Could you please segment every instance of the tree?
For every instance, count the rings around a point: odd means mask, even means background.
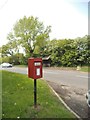
[[[18,48],[16,44],[16,41],[9,41],[5,46],[4,44],[1,48],[0,46],[0,52],[2,57],[7,56],[12,56],[16,53],[17,53],[19,49]]]
[[[77,52],[76,57],[77,55],[76,59],[78,63],[78,65],[88,65],[90,56],[89,52],[90,54],[89,46],[90,48],[90,40],[88,36],[87,35],[81,38],[80,37],[74,40],[76,43],[76,54]]]
[[[90,36],[86,36],[88,35],[85,36],[81,38],[79,37],[75,39],[71,39],[57,40],[53,40],[49,42],[49,45],[47,49],[48,53],[52,54],[51,55],[52,65],[59,66],[74,66],[83,65],[87,65],[89,64],[90,66],[90,49],[89,51],[90,43]]]
[[[69,55],[65,53],[68,51],[70,52],[71,48],[71,46],[70,46],[72,42],[72,40],[68,40],[64,39],[65,40],[56,40],[52,41],[55,43],[51,45],[54,45],[52,47],[52,51],[51,55],[52,65],[58,66],[67,65],[67,63],[66,65],[67,61],[66,56]]]
[[[22,46],[25,51],[26,55],[27,58],[31,56],[40,56],[40,53],[44,51],[44,48],[47,40],[49,40],[49,33],[51,32],[51,28],[52,27],[48,26],[45,28],[42,22],[39,22],[38,18],[34,18],[33,16],[29,17],[23,17],[23,19],[21,19],[18,21],[16,23],[13,28],[13,31],[9,33],[7,39],[8,37],[9,41],[17,41],[16,43],[18,47],[18,45]]]

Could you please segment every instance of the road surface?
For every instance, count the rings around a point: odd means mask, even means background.
[[[43,70],[43,78],[46,80],[57,83],[58,84],[66,85],[75,87],[79,88],[83,88],[87,90],[88,90],[88,81],[89,77],[88,73],[76,71],[59,70],[53,69],[53,70],[46,68],[44,69]],[[28,69],[26,68],[13,67],[11,68],[2,68],[9,71],[20,73],[25,74],[29,73],[28,72]]]

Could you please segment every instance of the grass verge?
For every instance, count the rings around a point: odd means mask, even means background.
[[[77,67],[49,67],[49,68],[53,69],[66,70],[77,70]],[[84,66],[80,67],[80,70],[78,71],[86,72],[90,72],[90,66]],[[23,67],[21,68],[25,67],[24,68],[28,66],[26,65],[15,65],[15,67]],[[46,68],[48,67],[43,67]]]
[[[81,70],[79,71],[86,72],[90,72],[90,66],[85,66],[81,67]]]
[[[37,103],[37,108],[34,108],[33,105],[33,80],[28,78],[26,75],[19,74],[5,71],[2,71],[2,117],[5,118],[75,118],[75,116],[67,110],[54,94],[50,88],[48,86],[46,82],[47,81],[41,80],[37,80],[37,99],[38,105]]]
[[[65,70],[77,70],[77,67],[50,67],[48,68],[52,69]],[[90,72],[90,66],[84,66],[80,67],[81,68],[77,71],[87,72]]]

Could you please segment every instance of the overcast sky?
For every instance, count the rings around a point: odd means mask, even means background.
[[[16,21],[25,16],[29,17],[30,16],[38,17],[40,22],[41,21],[43,22],[45,26],[51,25],[52,27],[51,26],[52,33],[51,31],[50,38],[52,39],[57,38],[55,39],[70,38],[82,37],[87,34],[88,34],[88,1],[90,0],[0,0],[0,46],[7,43],[7,35],[11,30],[16,22]]]

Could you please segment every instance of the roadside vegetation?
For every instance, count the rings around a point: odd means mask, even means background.
[[[84,72],[90,72],[90,66],[83,66],[81,67],[82,66],[72,67],[62,67],[64,66],[60,67],[54,67],[56,66],[52,67],[54,66],[48,68],[54,69],[65,70],[76,70]],[[24,68],[29,66],[25,65],[13,65],[16,67],[23,67],[21,68],[25,67]],[[79,70],[77,69],[79,67],[81,68]],[[44,68],[45,68],[45,67],[44,66]]]
[[[40,57],[44,58],[49,56],[50,58],[50,64],[51,66],[62,67],[69,67],[86,66],[90,65],[90,49],[89,51],[90,45],[90,36],[88,35],[82,36],[84,37],[80,37],[73,39],[50,39],[51,26],[44,26],[43,22],[39,21],[39,19],[37,18],[32,17],[34,16],[28,17],[24,16],[23,18],[18,20],[15,24],[10,32],[7,36],[8,42],[7,44],[0,47],[0,53],[1,57],[0,59],[0,63],[4,62],[8,62],[13,64],[16,65],[27,65],[28,58],[33,57]]]
[[[57,98],[52,91],[48,86],[46,82],[47,81],[41,80],[37,80],[37,108],[34,108],[33,104],[33,80],[28,78],[26,75],[19,74],[11,72],[3,71],[2,72],[2,114],[3,118],[75,118],[75,116],[66,109],[63,105]],[[1,74],[1,70],[0,72]]]
[[[86,72],[90,72],[90,66],[86,67],[88,66],[84,66],[80,68],[82,69],[80,71]]]
[[[76,67],[58,67],[58,69],[67,70],[76,70],[84,72],[90,72],[90,66],[78,66]],[[79,67],[79,70],[78,68]]]

